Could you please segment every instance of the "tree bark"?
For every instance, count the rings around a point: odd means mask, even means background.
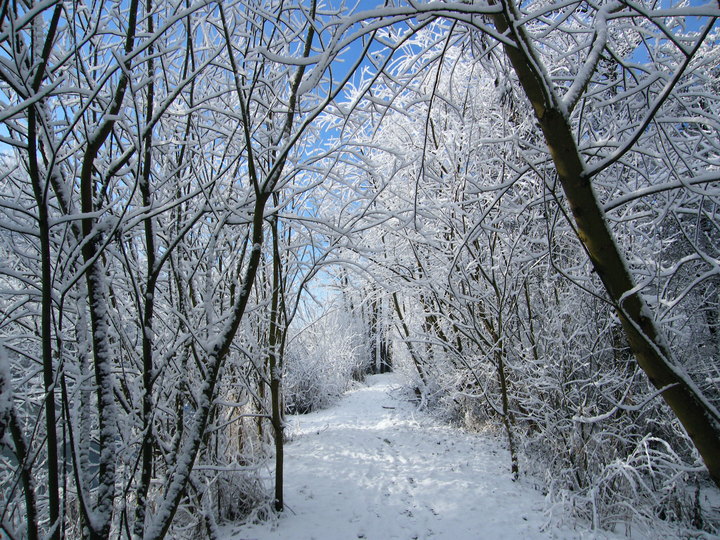
[[[48,484],[48,500],[51,531],[49,537],[53,539],[60,539],[59,515],[60,503],[58,448],[56,420],[57,419],[55,393],[55,374],[53,364],[52,339],[52,283],[51,270],[52,260],[50,240],[50,221],[47,203],[47,192],[46,185],[40,177],[41,173],[37,162],[36,115],[35,107],[31,107],[28,112],[28,142],[29,174],[38,208],[38,217],[41,264],[41,337],[43,376],[45,395],[45,414]]]
[[[52,288],[51,271],[52,260],[50,238],[50,220],[48,208],[48,199],[47,178],[43,181],[38,160],[38,108],[34,105],[28,108],[27,130],[28,158],[28,170],[38,211],[38,222],[41,258],[41,343],[44,387],[45,393],[45,413],[48,483],[48,499],[50,526],[48,537],[53,540],[60,539],[60,497],[58,447],[56,422],[57,418],[55,396],[55,374],[53,364],[52,339]],[[37,94],[46,75],[46,67],[55,38],[61,12],[59,4],[54,10],[48,30],[39,57],[35,59],[38,66],[32,81],[32,93]],[[34,19],[32,25],[38,24],[38,19]]]
[[[152,477],[152,462],[154,447],[152,424],[154,362],[153,355],[153,332],[154,302],[157,279],[155,235],[153,218],[149,214],[143,221],[146,252],[146,269],[147,275],[144,296],[144,306],[141,323],[142,331],[142,382],[143,386],[142,407],[142,426],[143,436],[141,450],[141,468],[140,481],[136,491],[136,503],[133,534],[137,537],[141,537],[145,524],[147,497]],[[143,206],[149,210],[152,203],[152,196],[150,186],[152,164],[153,130],[148,128],[143,141],[144,149],[142,167],[142,174],[139,185]],[[147,88],[145,126],[150,126],[153,117],[154,85],[154,63],[153,59],[154,45],[150,44],[149,49],[148,70],[149,82]],[[146,10],[147,14],[147,31],[150,36],[154,32],[152,0],[148,0]]]
[[[283,344],[284,330],[280,306],[283,286],[281,272],[281,262],[278,241],[278,229],[277,216],[273,216],[271,224],[273,246],[272,265],[273,272],[271,306],[268,345],[268,364],[270,375],[271,412],[275,451],[275,487],[274,509],[279,512],[284,509],[283,491],[284,465],[284,430],[281,403],[281,391]]]

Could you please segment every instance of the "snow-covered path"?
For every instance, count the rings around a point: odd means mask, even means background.
[[[277,523],[247,526],[235,531],[228,530],[228,539],[289,540],[487,539],[580,538],[594,537],[588,530],[544,526],[548,520],[543,512],[544,502],[540,494],[525,483],[510,481],[508,453],[489,437],[473,435],[442,425],[416,410],[399,396],[399,379],[392,374],[369,377],[368,386],[349,392],[334,408],[289,419],[291,440],[286,446],[286,510]]]

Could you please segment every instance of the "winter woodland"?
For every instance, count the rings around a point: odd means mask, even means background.
[[[720,436],[720,6],[717,0],[463,0],[459,2],[277,0],[207,2],[203,0],[80,2],[5,0],[0,3],[0,538],[215,538],[222,523],[262,519],[282,510],[286,417],[323,408],[367,375],[393,369],[405,375],[416,406],[470,431],[492,431],[509,451],[507,469],[514,478],[536,477],[547,500],[596,529],[622,531],[628,522],[673,527],[687,536],[719,534]]]

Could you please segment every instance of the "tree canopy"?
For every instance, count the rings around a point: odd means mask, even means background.
[[[717,3],[629,1],[525,1],[338,3],[307,2],[1,2],[0,6],[0,529],[11,538],[214,536],[218,522],[282,507],[283,413],[310,411],[368,372],[403,368],[414,381],[421,406],[438,407],[470,427],[490,422],[501,427],[512,455],[511,474],[545,469],[547,490],[601,528],[638,513],[716,532],[719,525],[701,517],[692,491],[720,485],[720,52]],[[257,472],[270,454],[276,458],[274,494],[268,494]]]

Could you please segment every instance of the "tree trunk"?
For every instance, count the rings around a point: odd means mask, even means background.
[[[32,459],[29,454],[27,444],[24,439],[21,427],[14,408],[11,404],[8,416],[8,421],[15,449],[15,454],[21,469],[21,476],[25,497],[27,532],[27,536],[29,540],[35,540],[39,538],[38,529],[38,515],[34,476],[32,470]]]
[[[284,434],[281,401],[281,378],[282,374],[283,336],[284,331],[281,310],[280,308],[283,284],[281,274],[281,262],[278,241],[278,230],[277,217],[273,217],[271,225],[273,246],[272,266],[273,272],[271,307],[268,346],[269,351],[268,364],[270,376],[271,410],[271,420],[273,428],[275,451],[275,487],[274,509],[279,512],[284,509],[283,491],[284,443]]]
[[[512,415],[509,409],[508,387],[505,369],[504,354],[505,356],[504,346],[501,340],[496,346],[496,360],[499,383],[501,392],[502,414],[502,418],[508,440],[508,444],[511,460],[511,472],[513,480],[518,480],[519,470],[518,459],[512,427],[514,423]]]
[[[141,466],[140,481],[136,490],[136,502],[133,534],[138,538],[142,536],[145,524],[147,497],[152,477],[152,467],[154,447],[154,438],[152,429],[154,364],[153,353],[153,322],[155,303],[155,293],[157,278],[155,236],[153,217],[149,214],[143,221],[146,252],[146,270],[147,274],[144,295],[144,303],[141,324],[143,329],[142,336],[142,382],[143,386],[142,407],[142,428],[143,436],[141,448]],[[142,174],[139,185],[143,206],[149,210],[152,204],[150,185],[153,139],[152,129],[148,129],[143,140]],[[154,45],[150,43],[148,65],[149,82],[147,88],[145,119],[146,127],[151,124],[153,116],[154,86],[153,78],[154,68]],[[147,1],[147,31],[150,35],[154,32],[152,1]]]
[[[518,22],[519,16],[511,0],[499,0],[502,11],[492,16],[498,31],[509,36],[518,46],[505,45],[505,50],[539,121],[564,192],[572,211],[580,240],[587,250],[593,265],[615,307],[638,363],[655,387],[662,390],[662,395],[679,419],[701,455],[714,482],[720,487],[720,420],[717,413],[692,382],[672,362],[671,354],[647,306],[637,290],[624,258],[614,239],[587,175],[584,161],[573,136],[572,129],[559,100],[540,68],[540,61],[534,53],[530,40]]]
[[[59,509],[60,505],[59,470],[57,432],[56,423],[55,378],[52,348],[52,283],[51,270],[52,260],[50,240],[50,223],[47,202],[47,187],[40,177],[41,173],[37,162],[36,113],[35,107],[31,107],[28,112],[28,154],[29,174],[38,208],[38,219],[41,260],[41,333],[43,376],[45,395],[45,413],[48,485],[48,499],[50,523],[50,531],[49,538],[60,539]]]
[[[423,387],[427,387],[427,377],[424,371],[420,357],[419,357],[411,340],[411,335],[399,303],[397,292],[392,293],[393,304],[402,329],[405,342],[412,360],[422,383]]]

